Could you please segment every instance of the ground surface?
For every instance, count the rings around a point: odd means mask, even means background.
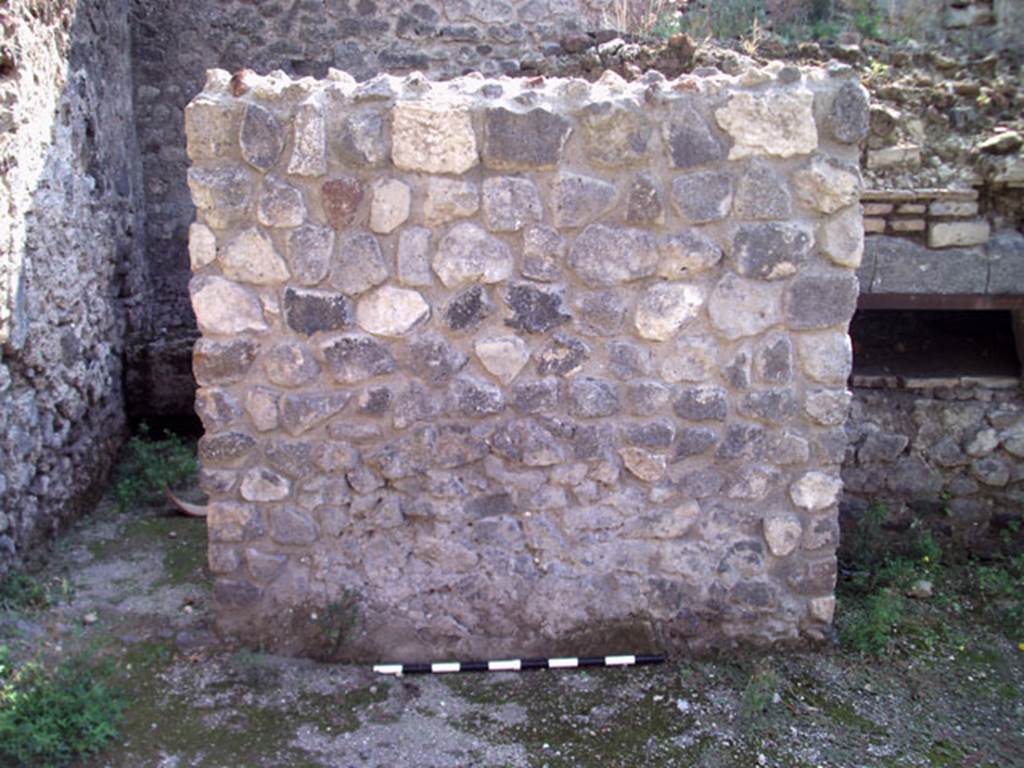
[[[73,585],[68,598],[43,611],[0,614],[0,641],[23,658],[43,648],[49,659],[85,647],[116,659],[118,679],[127,688],[129,704],[118,742],[88,765],[123,768],[377,766],[688,766],[995,766],[1024,766],[1024,654],[1008,636],[972,619],[956,598],[942,595],[913,603],[923,629],[906,635],[882,658],[863,656],[837,646],[814,652],[738,658],[719,662],[676,659],[657,668],[384,679],[363,668],[298,661],[251,652],[217,639],[211,630],[209,575],[205,568],[205,527],[203,521],[169,516],[163,508],[141,508],[120,515],[105,501],[94,516],[63,537],[42,579],[66,579]]]

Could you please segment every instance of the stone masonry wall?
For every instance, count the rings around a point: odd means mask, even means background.
[[[0,570],[29,554],[30,545],[88,504],[103,480],[123,436],[122,356],[123,352],[122,285],[134,259],[136,171],[128,46],[127,3],[116,0],[37,2],[0,2],[0,245]]]
[[[705,648],[740,641],[766,643],[823,637],[833,615],[837,516],[851,352],[847,328],[857,297],[856,269],[863,244],[857,145],[867,130],[867,95],[846,68],[802,70],[780,64],[730,77],[717,72],[667,81],[655,72],[629,84],[610,72],[596,84],[575,80],[377,78],[361,83],[336,70],[324,81],[210,71],[205,90],[188,106],[189,185],[199,214],[190,231],[191,299],[203,334],[195,349],[196,406],[207,430],[199,445],[202,484],[210,495],[209,553],[220,627],[254,643],[289,651],[314,651],[317,621],[331,605],[355,605],[361,620],[344,651],[351,658],[471,656],[655,646]]]
[[[488,74],[515,73],[526,60],[561,51],[559,41],[579,36],[581,28],[601,28],[607,1],[559,0],[279,0],[212,2],[206,0],[134,0],[132,7],[132,55],[135,85],[137,129],[145,175],[145,281],[130,319],[128,370],[129,408],[138,416],[190,414],[195,385],[189,366],[191,347],[198,333],[188,300],[187,232],[194,213],[185,179],[187,167],[183,114],[186,104],[202,89],[205,69],[219,67],[233,72],[259,61],[261,72],[279,69],[298,76],[324,76],[329,66],[343,68],[362,80],[380,72],[405,73],[416,69],[442,79],[475,70]]]
[[[959,551],[984,551],[999,543],[999,532],[1022,520],[1021,500],[1024,495],[1024,399],[1018,386],[996,389],[971,383],[937,382],[925,388],[922,381],[917,388],[898,391],[888,388],[857,388],[847,430],[850,440],[842,474],[844,482],[843,516],[852,523],[874,503],[886,504],[890,524],[899,530],[917,520],[957,540]]]

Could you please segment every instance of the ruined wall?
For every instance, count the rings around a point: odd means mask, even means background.
[[[3,44],[0,54],[0,312],[0,569],[89,501],[93,491],[103,480],[123,430],[121,285],[132,260],[133,198],[136,187],[126,4],[113,0],[26,2],[0,3]]]
[[[206,0],[134,0],[132,54],[135,82],[138,136],[145,172],[146,288],[131,319],[128,370],[130,408],[138,415],[190,414],[195,384],[188,367],[192,344],[198,334],[188,300],[187,230],[194,213],[185,182],[186,161],[183,111],[188,101],[201,90],[206,68],[218,67],[233,71],[256,66],[262,74],[277,69],[297,75],[324,76],[328,67],[344,68],[360,80],[380,72],[402,73],[420,69],[434,77],[452,77],[475,69],[487,74],[516,73],[524,61],[561,51],[560,41],[566,40],[570,49],[581,28],[601,27],[607,2],[577,0],[330,0],[210,2]]]
[[[920,382],[912,389],[857,388],[847,428],[850,442],[842,473],[844,482],[844,512],[852,524],[871,504],[886,504],[889,524],[902,531],[916,519],[958,542],[957,552],[986,551],[999,543],[999,533],[1022,521],[1021,501],[1024,496],[1024,399],[1018,386],[996,389],[967,380]]]
[[[875,6],[879,11],[886,29],[894,36],[906,35],[930,42],[946,40],[971,43],[981,48],[1009,49],[1018,46],[1024,32],[1024,9],[1018,0],[875,0]],[[843,7],[853,14],[862,5],[858,0],[840,0]]]
[[[600,81],[461,78],[444,84],[382,76],[361,84],[339,71],[322,81],[210,73],[205,91],[188,106],[189,183],[199,214],[191,229],[192,300],[203,335],[196,348],[197,407],[207,431],[199,446],[203,485],[210,494],[210,561],[221,628],[278,649],[308,651],[325,606],[352,598],[363,620],[346,653],[354,657],[544,653],[558,641],[584,651],[623,626],[634,644],[706,647],[739,638],[762,642],[821,637],[832,617],[839,477],[851,350],[846,328],[855,305],[862,240],[856,144],[867,130],[867,97],[847,68],[802,71],[780,64],[730,77],[717,72],[668,82],[655,72],[630,85],[610,72]]]

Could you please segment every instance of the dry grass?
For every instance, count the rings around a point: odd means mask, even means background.
[[[656,28],[674,13],[679,3],[671,0],[614,0],[609,11],[605,11],[605,24],[611,26],[617,30],[639,35],[648,36],[654,33]]]

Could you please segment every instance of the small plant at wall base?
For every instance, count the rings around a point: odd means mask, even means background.
[[[141,424],[137,434],[130,439],[126,448],[125,458],[118,470],[119,477],[114,490],[118,509],[123,512],[136,503],[155,500],[165,487],[174,489],[196,473],[197,466],[194,448],[178,435],[164,431],[161,438],[152,438],[147,425]]]
[[[887,651],[903,617],[904,607],[904,598],[894,590],[887,588],[870,595],[859,604],[853,604],[846,600],[841,601],[848,611],[840,634],[841,641],[858,652],[879,655]]]
[[[0,757],[13,760],[16,765],[46,768],[66,765],[73,760],[95,754],[117,735],[117,727],[124,709],[123,695],[109,683],[112,672],[110,663],[97,663],[87,657],[73,657],[50,669],[35,661],[18,666],[11,661],[6,646],[0,646]]]
[[[985,598],[986,606],[996,619],[1002,630],[1014,640],[1024,640],[1015,636],[1024,632],[1024,553],[995,564],[978,567],[976,573],[978,591]]]
[[[837,587],[840,603],[840,640],[859,653],[880,655],[888,651],[895,637],[899,634],[917,637],[924,645],[933,645],[935,640],[929,627],[915,625],[907,616],[908,602],[904,595],[930,595],[934,578],[943,560],[943,552],[931,532],[921,520],[914,520],[897,547],[884,533],[883,525],[889,513],[885,504],[877,503],[866,509],[843,543],[840,558],[844,575]]]
[[[741,695],[740,708],[740,716],[751,725],[757,725],[769,707],[776,699],[785,681],[771,665],[769,661],[765,659],[757,662]]]
[[[346,589],[339,598],[310,613],[310,620],[318,632],[322,657],[327,660],[337,659],[345,643],[352,638],[361,621],[361,614],[358,602],[358,595],[354,591]]]

